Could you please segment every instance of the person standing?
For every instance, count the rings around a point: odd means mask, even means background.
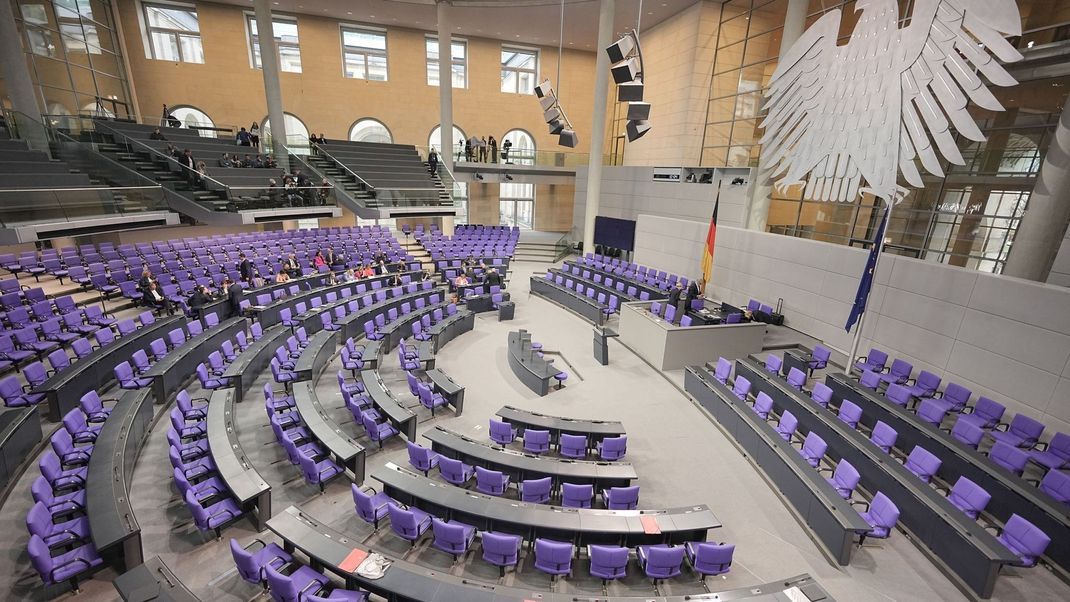
[[[498,144],[496,140],[493,136],[489,136],[490,156],[490,162],[496,164],[498,161]]]
[[[246,283],[251,283],[254,275],[251,263],[247,258],[244,252],[239,254],[239,264],[238,269],[241,280]]]
[[[250,137],[251,145],[259,149],[260,145],[260,128],[257,122],[253,121],[251,125],[249,132]]]
[[[197,163],[191,152],[188,148],[184,150],[179,162],[183,167],[188,182],[191,187],[194,187],[197,181]]]
[[[510,150],[512,146],[512,142],[510,140],[506,139],[503,144],[502,149],[502,159],[503,163],[509,163],[508,155]]]
[[[251,136],[247,130],[242,126],[236,136],[236,141],[238,145],[248,147],[252,145]]]
[[[704,282],[701,278],[698,280],[693,280],[689,283],[686,294],[685,307],[685,311],[690,310],[692,302],[696,299],[698,299],[701,293],[700,290]]]
[[[438,157],[437,152],[433,146],[429,151],[428,158],[428,166],[430,174],[433,176],[437,173]]]
[[[679,307],[682,293],[683,293],[682,283],[677,282],[674,287],[670,290],[667,301],[667,305],[675,308],[678,315],[680,315],[680,309]]]
[[[486,162],[487,158],[487,153],[488,149],[486,136],[485,136],[480,139],[479,150],[479,162]]]

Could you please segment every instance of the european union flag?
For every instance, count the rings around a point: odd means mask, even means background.
[[[845,329],[848,333],[864,311],[872,284],[881,241],[885,234],[889,210],[886,208],[876,235],[871,246],[869,256],[856,293],[854,304],[846,322]]]

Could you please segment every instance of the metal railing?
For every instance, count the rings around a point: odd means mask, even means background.
[[[141,186],[137,187],[102,187],[35,189],[0,189],[0,227],[8,227],[38,223],[67,222],[89,218],[116,215],[126,215],[150,211],[165,210],[167,206],[162,188],[158,186]]]
[[[12,137],[26,142],[31,150],[46,152],[51,158],[51,151],[49,147],[48,129],[40,122],[18,111],[5,109],[3,113],[9,132]]]
[[[316,156],[321,156],[330,160],[337,166],[344,170],[346,173],[354,178],[370,192],[375,192],[375,187],[362,178],[362,177],[332,155],[319,145],[313,145],[311,155]]]
[[[555,257],[552,263],[557,263],[572,253],[573,251],[569,233],[566,232],[562,237],[555,242]]]
[[[487,165],[491,164],[504,165],[546,167],[576,167],[588,165],[589,153],[557,151],[535,151],[510,149],[509,154],[503,154],[500,146],[497,155],[497,161],[493,161],[489,151],[487,161],[479,161],[477,153],[473,151],[472,156],[467,156],[464,151],[460,151],[455,148],[453,154],[455,164],[461,163],[477,165]],[[417,149],[421,157],[426,161],[429,150],[426,146],[418,146]]]

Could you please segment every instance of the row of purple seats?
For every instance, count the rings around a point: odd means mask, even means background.
[[[275,392],[267,383],[264,388],[265,406],[271,427],[279,444],[283,447],[291,464],[299,467],[307,484],[318,486],[321,492],[325,490],[326,484],[335,477],[344,474],[344,468],[335,462],[306,427],[291,395],[286,392]],[[284,352],[287,347],[280,347]]]
[[[574,290],[580,296],[585,296],[599,305],[602,309],[602,313],[608,316],[619,312],[619,298],[615,295],[609,295],[607,300],[606,293],[598,291],[594,286],[586,286],[581,282],[575,282],[560,275],[555,276],[553,272],[547,271],[545,277],[546,281],[551,281],[555,284],[570,290]]]
[[[642,297],[635,286],[628,285],[623,281],[615,281],[611,278],[607,276],[603,281],[603,275],[596,273],[592,274],[589,270],[585,270],[577,266],[566,266],[563,269],[564,272],[609,289],[618,291],[624,297],[626,301],[643,300],[649,300],[649,294],[645,290],[642,294],[645,298]],[[696,310],[702,307],[700,299],[694,300],[700,304],[696,306]]]
[[[558,451],[564,458],[585,459],[590,447],[587,437],[582,435],[562,434],[558,442]],[[627,445],[626,434],[616,437],[607,437],[598,441],[594,449],[601,460],[612,461],[623,458],[626,453]],[[550,431],[534,429],[525,429],[523,440],[523,451],[536,454],[541,454],[550,451]],[[507,422],[491,419],[489,429],[489,438],[499,445],[506,446],[517,440],[517,429]]]
[[[689,282],[687,278],[648,267],[622,261],[618,258],[611,258],[596,254],[589,253],[579,260],[586,265],[631,279],[640,281],[663,290],[668,290],[679,282],[686,287]]]
[[[295,560],[293,556],[277,545],[256,539],[247,547],[242,547],[236,539],[230,539],[230,546],[233,558],[239,574],[245,581],[269,590],[274,600],[305,600],[312,602],[331,600],[350,602],[365,602],[368,598],[368,593],[360,590],[348,590],[338,587],[325,575]],[[260,545],[254,550],[253,545]]]

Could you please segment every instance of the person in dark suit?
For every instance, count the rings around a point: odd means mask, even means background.
[[[254,275],[254,269],[244,253],[239,253],[239,263],[238,268],[241,280],[246,283],[251,283]]]
[[[188,304],[193,314],[194,318],[199,319],[203,317],[203,309],[205,305],[211,302],[212,298],[205,286],[197,286],[189,300]]]
[[[282,268],[291,278],[295,278],[301,276],[301,270],[294,253],[290,253],[288,257],[283,262]]]
[[[325,253],[324,258],[326,265],[331,266],[335,265],[336,263],[340,263],[340,259],[336,253],[334,252],[333,247],[328,247],[326,254]]]
[[[241,311],[240,306],[243,297],[242,292],[243,287],[241,283],[235,283],[228,278],[224,282],[224,289],[228,298],[229,304],[232,310],[233,315],[240,315]]]
[[[678,316],[680,311],[679,307],[681,296],[683,292],[682,282],[677,282],[675,286],[670,290],[666,304],[675,308],[676,308]]]
[[[150,295],[150,291],[153,281],[149,269],[144,269],[137,285],[138,289],[142,294],[141,304],[145,307],[154,307],[155,305]]]
[[[492,267],[486,274],[486,282],[488,286],[492,286],[496,285],[499,286],[502,284],[502,280],[501,276],[496,269]]]
[[[685,311],[689,309],[693,300],[697,299],[700,294],[700,288],[699,281],[692,280],[689,284],[687,289],[685,301]]]

